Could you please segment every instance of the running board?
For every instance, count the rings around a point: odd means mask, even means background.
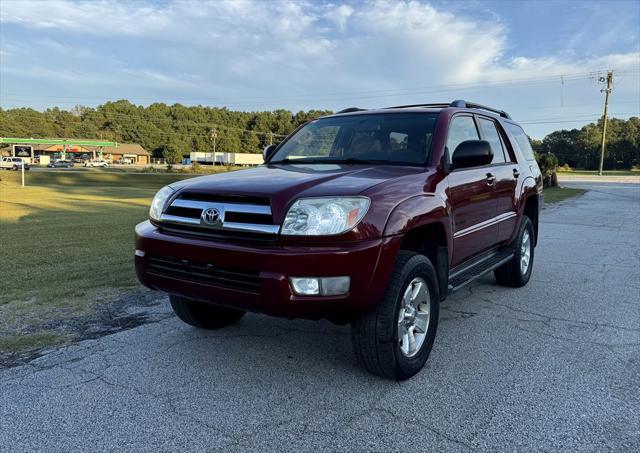
[[[499,267],[510,260],[514,255],[513,249],[500,249],[468,264],[466,263],[453,269],[449,277],[448,290],[450,294],[460,289],[469,283]]]

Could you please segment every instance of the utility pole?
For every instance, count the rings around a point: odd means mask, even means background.
[[[605,92],[605,105],[604,110],[603,125],[601,145],[601,152],[600,157],[599,170],[598,175],[601,176],[603,175],[603,165],[605,149],[606,141],[607,120],[608,112],[608,108],[609,96],[612,90],[613,78],[613,71],[608,71],[606,79],[604,77],[600,77],[600,82],[606,82],[606,88],[601,89],[601,92]]]
[[[273,134],[274,136],[273,132],[270,132],[269,135],[269,145],[272,145],[273,143]]]

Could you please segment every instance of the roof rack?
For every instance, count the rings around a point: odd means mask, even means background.
[[[365,111],[366,109],[355,107],[349,107],[337,112],[337,114],[348,113],[360,111]]]
[[[469,108],[480,109],[492,112],[497,114],[504,118],[511,119],[511,118],[505,111],[496,109],[479,104],[467,102],[463,100],[455,100],[449,105],[452,107],[465,108]]]
[[[426,104],[419,104],[403,105],[388,107],[385,108],[388,109],[395,109],[406,108],[421,107],[430,108],[428,107],[437,108],[443,108],[451,106],[449,105],[451,104],[443,103],[428,103]]]
[[[455,100],[450,103],[432,103],[420,104],[402,105],[390,107],[386,107],[389,109],[411,108],[415,107],[434,108],[444,108],[448,107],[467,108],[480,109],[492,112],[497,114],[505,118],[512,119],[505,111],[496,109],[479,104],[467,102],[463,100]]]

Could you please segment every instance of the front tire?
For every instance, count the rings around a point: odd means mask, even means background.
[[[526,285],[530,278],[532,271],[534,259],[534,252],[535,234],[532,222],[527,216],[524,216],[517,236],[512,246],[515,252],[512,259],[494,271],[494,275],[498,284],[510,287],[521,287]]]
[[[439,309],[439,292],[437,274],[431,262],[423,255],[408,251],[400,251],[396,260],[389,284],[381,300],[373,310],[362,315],[352,323],[352,339],[357,358],[361,365],[371,373],[390,379],[403,380],[410,378],[422,369],[427,360],[433,345],[437,329]]]
[[[223,307],[175,295],[169,295],[170,302],[174,312],[182,321],[195,327],[206,329],[219,329],[233,324],[237,322],[244,316],[246,312],[241,310]]]

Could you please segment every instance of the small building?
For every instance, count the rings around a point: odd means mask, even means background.
[[[147,165],[150,161],[150,153],[143,148],[138,144],[128,144],[124,143],[114,147],[99,147],[73,144],[65,145],[58,144],[54,145],[37,145],[33,146],[33,153],[35,158],[43,155],[48,156],[53,160],[61,158],[64,151],[65,159],[82,159],[86,160],[99,158],[101,152],[103,158],[107,160],[117,161],[121,159],[129,159],[133,164],[142,165]]]
[[[77,145],[67,145],[57,144],[53,145],[41,144],[33,145],[33,157],[38,158],[42,156],[48,156],[53,162],[53,160],[62,158],[63,151],[66,159],[72,159],[72,158],[89,160],[95,158],[95,155],[93,147]],[[14,148],[14,154],[15,152],[15,146]]]
[[[103,147],[102,149],[103,157],[108,160],[116,161],[122,159],[129,159],[133,164],[142,165],[146,165],[150,163],[150,153],[143,148],[138,144],[128,144],[122,143],[115,147]]]

